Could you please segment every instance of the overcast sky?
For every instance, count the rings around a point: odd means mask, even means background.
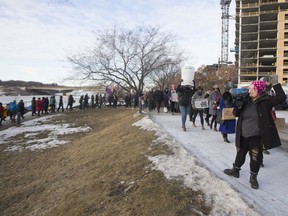
[[[220,0],[103,0],[69,0],[70,4],[54,4],[62,0],[0,0],[0,80],[13,80],[36,81],[47,83],[55,83],[69,85],[77,84],[70,81],[64,81],[72,71],[71,65],[67,63],[66,58],[69,54],[76,53],[83,48],[93,44],[97,30],[116,26],[127,28],[142,25],[159,26],[164,30],[179,36],[179,45],[186,50],[187,56],[190,60],[187,64],[197,67],[204,65],[216,63],[221,54],[221,9]],[[235,21],[230,19],[230,30],[229,49],[234,47],[234,27]],[[235,4],[233,0],[230,7],[230,14],[235,16]],[[234,54],[229,52],[229,61],[234,61]]]

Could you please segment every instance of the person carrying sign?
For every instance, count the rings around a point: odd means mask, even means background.
[[[193,126],[196,127],[195,122],[196,118],[198,114],[199,113],[201,125],[203,131],[205,129],[204,124],[204,120],[203,115],[204,111],[203,109],[207,107],[208,103],[207,105],[208,102],[204,102],[208,100],[204,98],[203,88],[199,86],[197,89],[197,91],[192,97],[191,101],[192,107],[194,111],[194,113],[192,121]]]
[[[235,118],[233,119],[225,120],[221,121],[220,125],[219,130],[223,136],[224,142],[229,143],[231,142],[228,139],[228,134],[232,134],[235,133],[235,128],[236,122]],[[229,91],[225,91],[220,99],[219,110],[222,115],[223,109],[228,108],[234,108],[233,98],[231,93]]]

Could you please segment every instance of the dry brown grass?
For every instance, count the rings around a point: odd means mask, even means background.
[[[108,215],[163,215],[167,216],[178,215],[201,215],[196,212],[198,211],[205,215],[209,214],[211,208],[205,205],[204,196],[202,192],[183,187],[182,181],[172,180],[167,180],[161,172],[150,169],[151,162],[147,159],[147,155],[172,154],[167,146],[157,145],[150,145],[155,137],[153,132],[144,131],[131,125],[142,117],[135,116],[136,110],[118,109],[102,109],[81,111],[65,112],[58,121],[67,122],[72,122],[78,125],[88,124],[92,129],[90,133],[75,134],[68,136],[72,143],[55,148],[39,151],[7,152],[0,151],[0,215]]]

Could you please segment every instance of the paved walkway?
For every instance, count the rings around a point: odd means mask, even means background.
[[[151,112],[149,114],[151,119],[161,127],[168,134],[181,144],[185,149],[196,157],[202,165],[206,167],[216,176],[229,183],[240,195],[246,202],[257,209],[261,215],[278,215],[288,215],[288,189],[287,185],[288,179],[288,152],[283,147],[270,150],[271,154],[269,155],[264,155],[264,163],[265,167],[260,169],[258,179],[260,187],[258,190],[252,189],[249,182],[250,173],[249,168],[249,159],[247,155],[246,163],[243,165],[239,179],[225,175],[222,171],[226,168],[231,168],[235,158],[236,152],[234,138],[235,140],[235,135],[228,135],[228,137],[231,142],[230,144],[224,142],[220,132],[215,132],[206,126],[206,130],[201,130],[199,119],[199,116],[197,119],[196,128],[192,127],[192,123],[188,121],[186,126],[188,131],[183,132],[181,126],[181,118],[180,114],[174,115],[172,117],[171,113],[161,113]],[[281,138],[287,141],[287,128],[286,131],[281,132]],[[286,121],[287,123],[288,111],[280,111],[285,113],[278,114],[278,117],[286,116]],[[284,145],[288,145],[287,143],[283,144]]]

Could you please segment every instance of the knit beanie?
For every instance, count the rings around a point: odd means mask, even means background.
[[[265,89],[266,85],[264,81],[260,80],[255,80],[257,81],[253,81],[252,83],[257,90],[258,94],[261,94]]]

